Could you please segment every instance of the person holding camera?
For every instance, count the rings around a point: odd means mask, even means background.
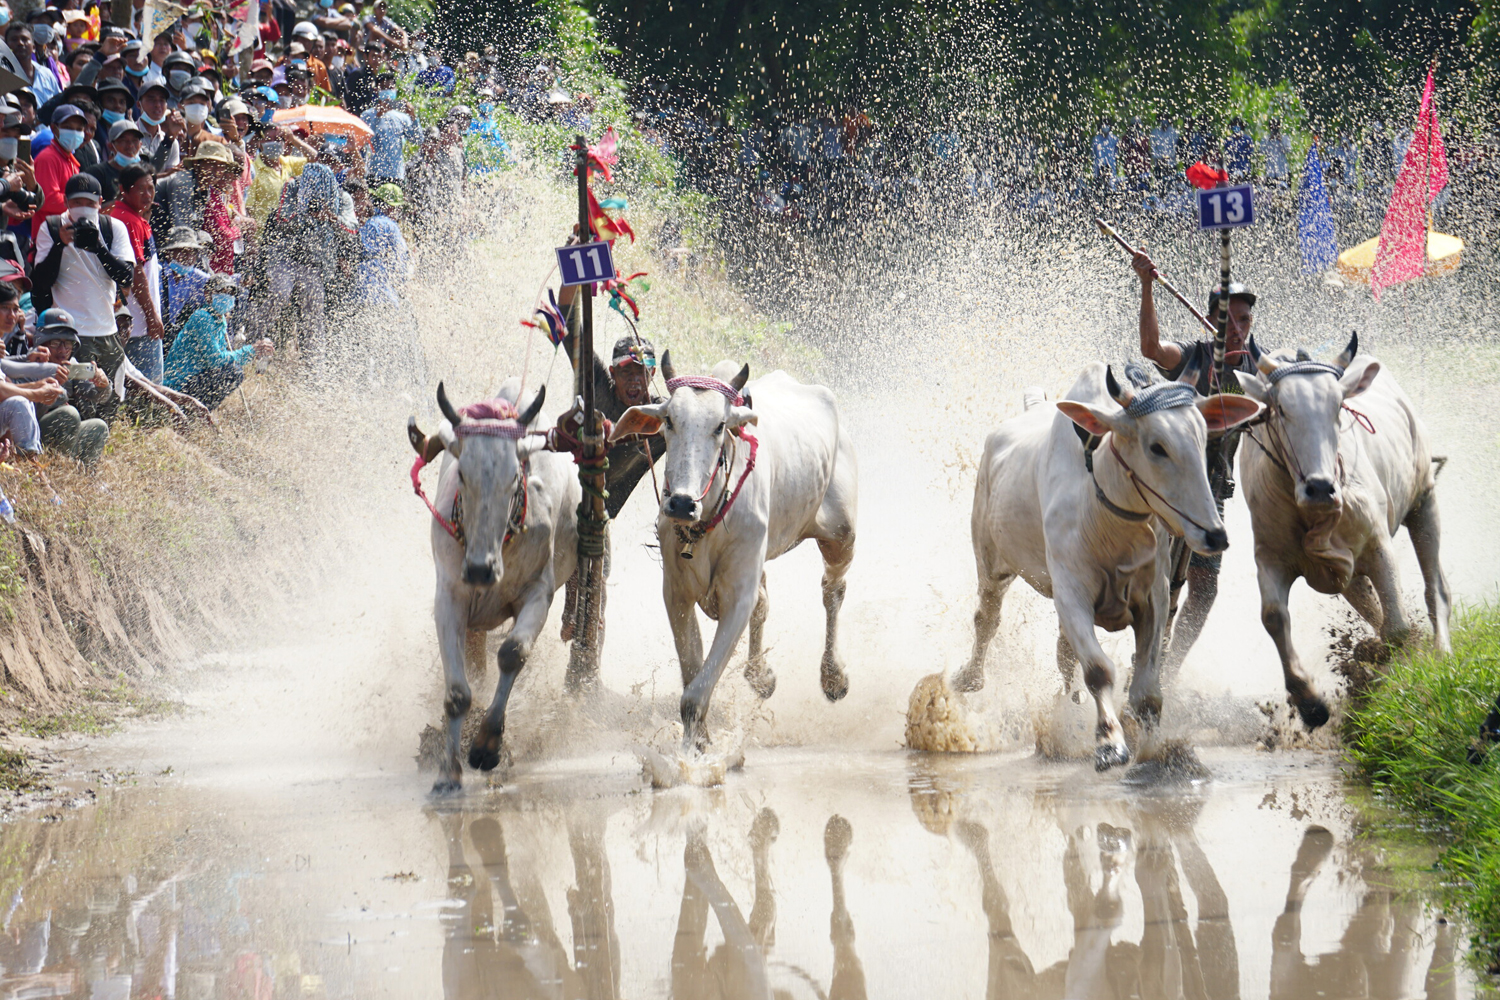
[[[98,179],[87,173],[77,173],[68,180],[65,188],[66,214],[47,217],[38,231],[32,297],[38,312],[55,305],[71,314],[81,342],[76,353],[80,361],[94,361],[112,380],[124,357],[123,347],[116,336],[115,307],[118,286],[132,286],[135,272],[134,255],[126,225],[99,214],[103,194]]]

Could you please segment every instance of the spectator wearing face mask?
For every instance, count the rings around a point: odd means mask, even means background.
[[[139,114],[138,124],[142,132],[142,160],[148,160],[159,178],[181,165],[181,146],[179,140],[186,130],[181,115],[168,107],[169,92],[165,84],[157,80],[143,87],[138,100]]]
[[[211,410],[216,408],[243,382],[243,365],[254,355],[269,357],[273,352],[272,341],[265,339],[230,350],[227,320],[235,305],[238,288],[232,279],[216,274],[208,283],[209,304],[193,312],[176,338],[166,361],[163,385],[198,399]]]
[[[197,68],[192,58],[183,52],[175,52],[167,56],[163,64],[163,75],[171,95],[180,102],[186,89],[196,74]]]
[[[84,172],[89,173],[99,180],[107,201],[112,200],[109,196],[111,188],[118,193],[120,174],[123,169],[140,163],[140,155],[143,133],[139,127],[127,118],[114,123],[109,129],[105,160],[98,164],[84,168]]]
[[[361,117],[373,131],[366,171],[369,183],[372,187],[387,183],[403,183],[406,171],[404,148],[406,143],[420,143],[424,135],[415,120],[415,108],[408,102],[403,108],[397,106],[396,80],[394,74],[387,72],[379,76],[375,106],[366,110]]]
[[[191,156],[196,150],[198,145],[207,140],[218,140],[210,128],[211,106],[211,92],[204,86],[189,86],[181,96],[179,107],[185,126],[184,152]]]
[[[234,271],[234,243],[241,238],[240,219],[231,216],[226,191],[240,176],[239,164],[222,142],[205,140],[199,145],[196,153],[184,161],[188,169],[176,172],[160,183],[151,220],[156,231],[170,231],[180,226],[206,232],[211,239],[210,256],[212,270],[228,275]]]
[[[254,167],[254,177],[247,192],[245,201],[246,211],[260,226],[264,226],[272,212],[279,203],[282,190],[287,181],[300,175],[310,159],[316,156],[316,152],[294,134],[272,125],[258,142]],[[287,153],[289,144],[295,153]]]
[[[69,311],[81,340],[78,355],[80,361],[94,361],[112,378],[124,357],[123,348],[115,336],[115,303],[117,286],[131,287],[135,278],[134,254],[126,226],[100,213],[102,190],[97,178],[80,172],[69,179],[65,187],[65,215],[48,215],[36,236],[36,264],[33,274],[33,303],[39,310],[55,306]]]
[[[34,172],[44,198],[42,207],[33,218],[31,228],[32,240],[36,239],[46,217],[61,214],[67,207],[64,189],[69,179],[78,174],[81,168],[79,162],[73,154],[85,141],[87,122],[82,111],[76,105],[62,105],[53,111],[54,141],[34,157]]]

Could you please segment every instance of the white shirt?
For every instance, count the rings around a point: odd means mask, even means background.
[[[75,328],[81,337],[111,336],[116,334],[115,306],[116,286],[95,253],[82,251],[72,244],[63,247],[58,277],[53,287],[53,305],[65,310],[73,316]],[[110,252],[119,260],[134,264],[134,255],[126,228],[122,223],[111,220],[112,238],[109,244]],[[37,260],[42,260],[50,253],[53,243],[50,226],[44,223],[37,234]],[[101,217],[101,240],[104,223]]]

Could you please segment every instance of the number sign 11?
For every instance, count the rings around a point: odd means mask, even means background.
[[[608,242],[601,241],[592,243],[556,248],[556,252],[563,286],[571,286],[598,283],[614,279],[616,275]]]
[[[1201,230],[1229,229],[1253,225],[1254,219],[1252,188],[1249,184],[1198,191],[1199,224]]]

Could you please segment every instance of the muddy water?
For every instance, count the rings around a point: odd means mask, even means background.
[[[1204,755],[1216,780],[1198,788],[1135,790],[1076,765],[1009,756],[955,759],[768,749],[720,789],[644,790],[634,764],[598,757],[559,762],[435,807],[403,771],[301,777],[274,789],[186,761],[189,782],[143,770],[82,816],[17,823],[4,832],[10,900],[1,954],[0,996],[209,997],[967,997],[1466,997],[1475,994],[1471,976],[1455,962],[1463,935],[1424,906],[1418,871],[1431,855],[1406,853],[1368,834],[1328,755],[1218,750]]]

